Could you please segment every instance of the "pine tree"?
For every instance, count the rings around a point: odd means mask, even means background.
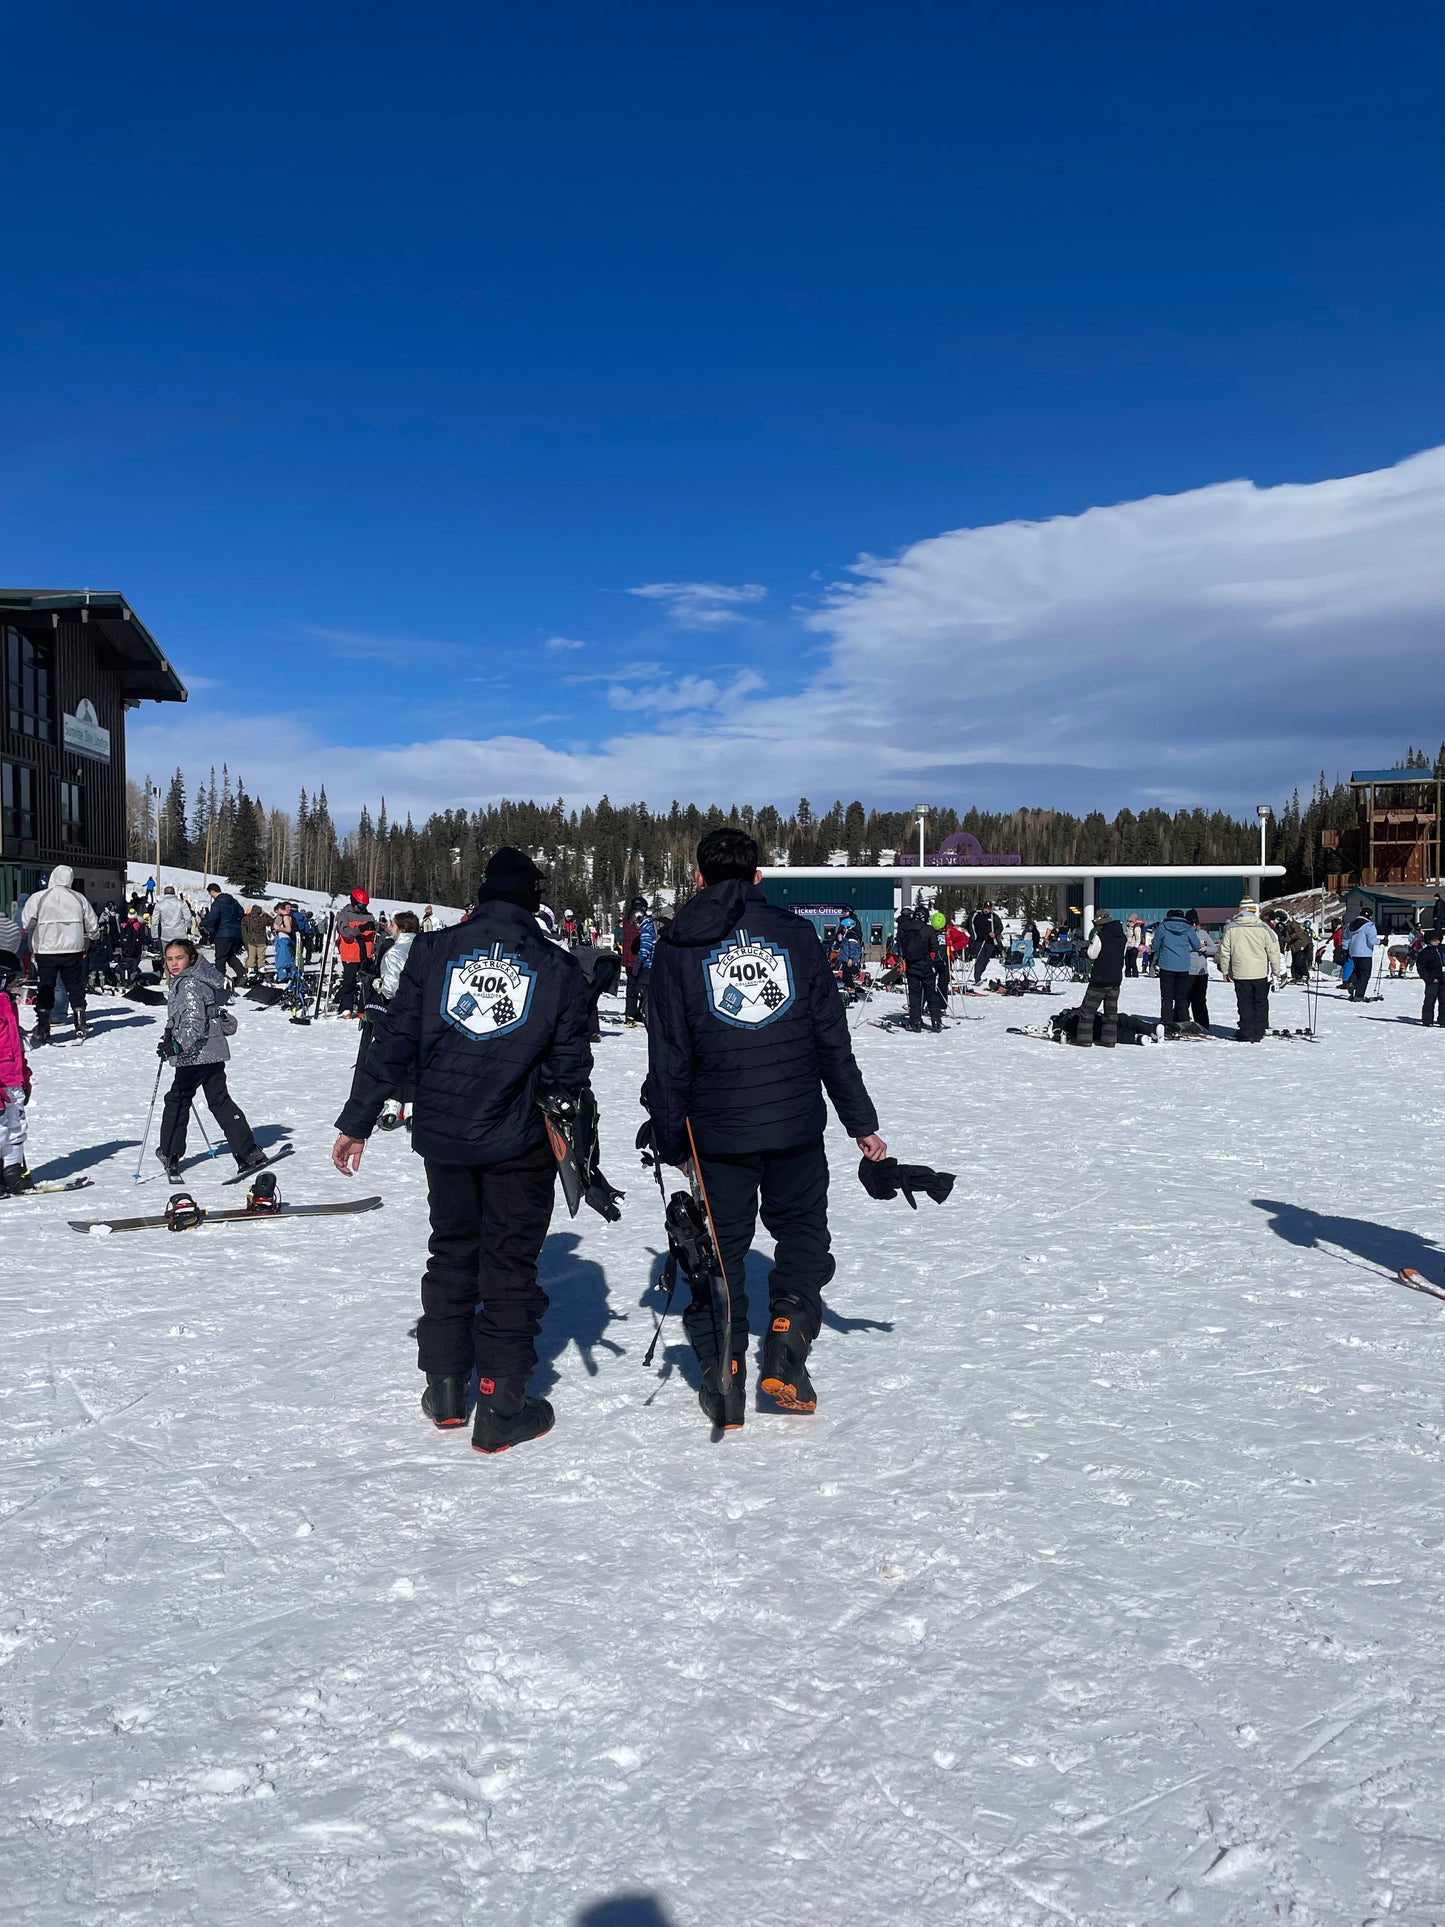
[[[162,863],[170,867],[185,868],[191,865],[191,847],[187,824],[187,806],[183,772],[177,767],[172,777],[161,808],[160,833]]]
[[[259,803],[248,796],[243,782],[239,780],[233,800],[227,876],[246,896],[257,896],[263,893],[267,882],[263,832],[263,821]]]

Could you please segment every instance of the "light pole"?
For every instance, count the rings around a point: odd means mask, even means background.
[[[919,862],[920,868],[926,867],[925,844],[925,833],[928,814],[928,806],[921,804],[916,809],[919,833]]]
[[[1257,813],[1260,823],[1260,864],[1262,872],[1267,860],[1267,834],[1269,821],[1272,815],[1272,806],[1263,803],[1257,806]]]

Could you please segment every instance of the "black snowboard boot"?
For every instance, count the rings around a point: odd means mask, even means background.
[[[157,1159],[162,1165],[165,1176],[172,1181],[178,1181],[182,1174],[181,1159],[169,1156],[158,1150],[155,1154]]]
[[[89,1029],[85,1011],[81,1009],[74,1012],[74,1028],[77,1041],[83,1041],[88,1037]]]
[[[732,1361],[730,1382],[725,1390],[719,1388],[716,1364],[711,1362],[703,1367],[699,1399],[700,1406],[714,1427],[721,1430],[741,1429],[745,1421],[746,1409],[746,1360],[735,1356]]]
[[[421,1398],[422,1409],[437,1429],[453,1429],[465,1425],[468,1415],[467,1395],[469,1388],[469,1375],[463,1376],[428,1374],[427,1387]]]
[[[556,1423],[553,1408],[546,1400],[526,1396],[525,1381],[497,1381],[481,1378],[473,1430],[472,1449],[483,1454],[495,1454],[548,1433]]]
[[[244,1172],[264,1168],[268,1161],[266,1152],[257,1146],[243,1156],[237,1158],[238,1171]]]
[[[37,1016],[35,1024],[26,1041],[33,1048],[48,1045],[50,1041],[50,1021],[48,1014],[44,1016]]]
[[[816,1393],[805,1367],[811,1342],[803,1334],[797,1318],[797,1307],[780,1300],[774,1307],[769,1330],[764,1342],[759,1386],[761,1391],[784,1411],[809,1415],[816,1410]]]
[[[5,1196],[16,1197],[23,1195],[33,1187],[33,1183],[23,1162],[5,1166],[3,1170],[3,1185]]]

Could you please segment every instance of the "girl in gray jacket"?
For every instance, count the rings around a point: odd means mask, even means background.
[[[190,1114],[197,1094],[203,1095],[242,1171],[265,1165],[265,1155],[256,1145],[249,1123],[227,1089],[225,1066],[230,1056],[227,1039],[237,1028],[234,1017],[221,1006],[226,981],[187,938],[171,938],[164,950],[165,988],[169,1009],[166,1030],[156,1050],[162,1061],[175,1064],[175,1074],[164,1104],[157,1156],[172,1180],[180,1176]]]

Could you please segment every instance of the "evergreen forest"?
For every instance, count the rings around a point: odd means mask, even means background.
[[[870,864],[917,849],[917,812],[868,810],[856,799],[819,811],[805,798],[787,815],[771,805],[700,806],[674,801],[666,812],[607,799],[569,812],[562,802],[503,801],[485,808],[436,812],[420,825],[390,817],[384,798],[344,832],[334,822],[324,789],[301,793],[294,810],[267,806],[225,767],[190,792],[180,769],[163,790],[149,781],[128,784],[130,857],[167,866],[199,870],[253,893],[270,883],[337,893],[363,886],[374,899],[461,905],[471,901],[490,852],[507,843],[524,848],[551,871],[553,905],[610,919],[632,896],[691,892],[693,851],[703,833],[726,824],[741,825],[757,838],[765,864],[818,865],[845,852],[848,863]],[[939,804],[928,812],[927,845],[931,852],[954,830],[970,831],[988,854],[1017,855],[1025,865],[1236,864],[1244,871],[1259,859],[1259,822],[1199,808],[1075,814],[1046,808],[1020,808],[1004,814]],[[1288,871],[1270,893],[1281,895],[1320,884],[1336,860],[1321,846],[1321,831],[1349,829],[1356,818],[1348,784],[1321,776],[1306,801],[1296,791],[1271,818],[1267,858]],[[1445,775],[1445,744],[1435,758],[1412,748],[1394,766]],[[945,909],[970,901],[965,872],[946,872]],[[1019,908],[1051,915],[1052,889],[1016,892]]]

